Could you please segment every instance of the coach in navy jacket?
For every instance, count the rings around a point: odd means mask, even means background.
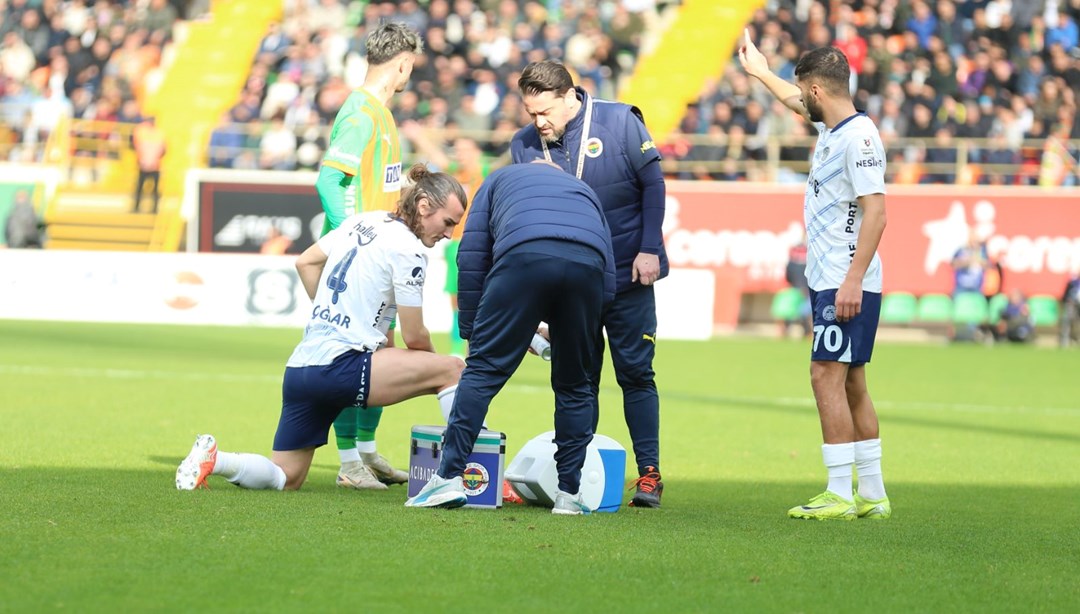
[[[660,479],[659,446],[659,396],[656,389],[652,364],[655,353],[656,311],[652,284],[669,273],[661,229],[664,215],[665,187],[658,153],[637,108],[620,103],[591,98],[583,89],[574,87],[569,72],[560,63],[548,60],[527,65],[519,81],[524,106],[534,123],[520,130],[511,141],[512,162],[521,163],[541,159],[548,160],[587,183],[598,195],[611,230],[616,263],[617,295],[603,316],[617,380],[624,393],[624,413],[633,446],[640,478],[631,505],[642,507],[659,507],[663,485]],[[594,365],[593,384],[599,386],[602,359]]]
[[[600,325],[602,312],[615,293],[615,267],[611,238],[597,195],[585,183],[547,163],[508,166],[494,172],[485,180],[473,200],[458,252],[459,334],[470,341],[467,365],[459,383],[444,440],[445,445],[438,475],[449,480],[462,473],[491,401],[520,364],[541,321],[548,322],[551,340],[552,384],[556,399],[555,436],[559,489],[568,497],[577,497],[587,447],[595,428],[596,388],[590,378],[602,356]]]

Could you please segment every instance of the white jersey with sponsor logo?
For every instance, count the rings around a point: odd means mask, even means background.
[[[396,314],[398,306],[421,307],[427,260],[423,244],[403,222],[380,210],[349,216],[339,227],[320,238],[318,245],[328,257],[320,279],[303,338],[287,362],[288,367],[297,367],[329,364],[337,357],[350,349],[373,351],[386,342],[388,329]]]
[[[819,133],[805,193],[804,208],[808,247],[806,273],[809,287],[816,291],[839,288],[846,275],[855,252],[864,212],[857,202],[858,197],[885,192],[884,168],[885,152],[877,128],[865,114],[859,113],[839,123],[831,131],[822,123],[815,123]],[[875,253],[863,279],[862,287],[864,291],[880,293],[882,289],[882,268],[879,256]]]

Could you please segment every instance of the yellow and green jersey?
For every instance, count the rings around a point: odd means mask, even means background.
[[[399,199],[402,169],[400,141],[394,119],[388,108],[367,91],[359,89],[350,94],[337,114],[331,132],[329,147],[323,158],[323,164],[346,173],[346,183],[342,215],[336,217],[341,220],[360,211],[394,210]],[[324,228],[324,233],[331,228]]]

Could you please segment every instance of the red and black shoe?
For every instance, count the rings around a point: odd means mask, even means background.
[[[635,481],[636,491],[629,504],[630,506],[642,508],[659,508],[661,504],[661,498],[663,490],[663,485],[660,474],[655,467],[647,466],[645,474]]]

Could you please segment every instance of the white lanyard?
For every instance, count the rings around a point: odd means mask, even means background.
[[[576,170],[576,177],[581,180],[583,172],[586,148],[591,123],[592,107],[592,97],[588,95],[585,107],[585,115],[583,119],[583,123],[581,141],[579,148],[577,169]],[[552,162],[552,158],[549,151],[546,141],[541,138],[541,143],[546,161]]]

